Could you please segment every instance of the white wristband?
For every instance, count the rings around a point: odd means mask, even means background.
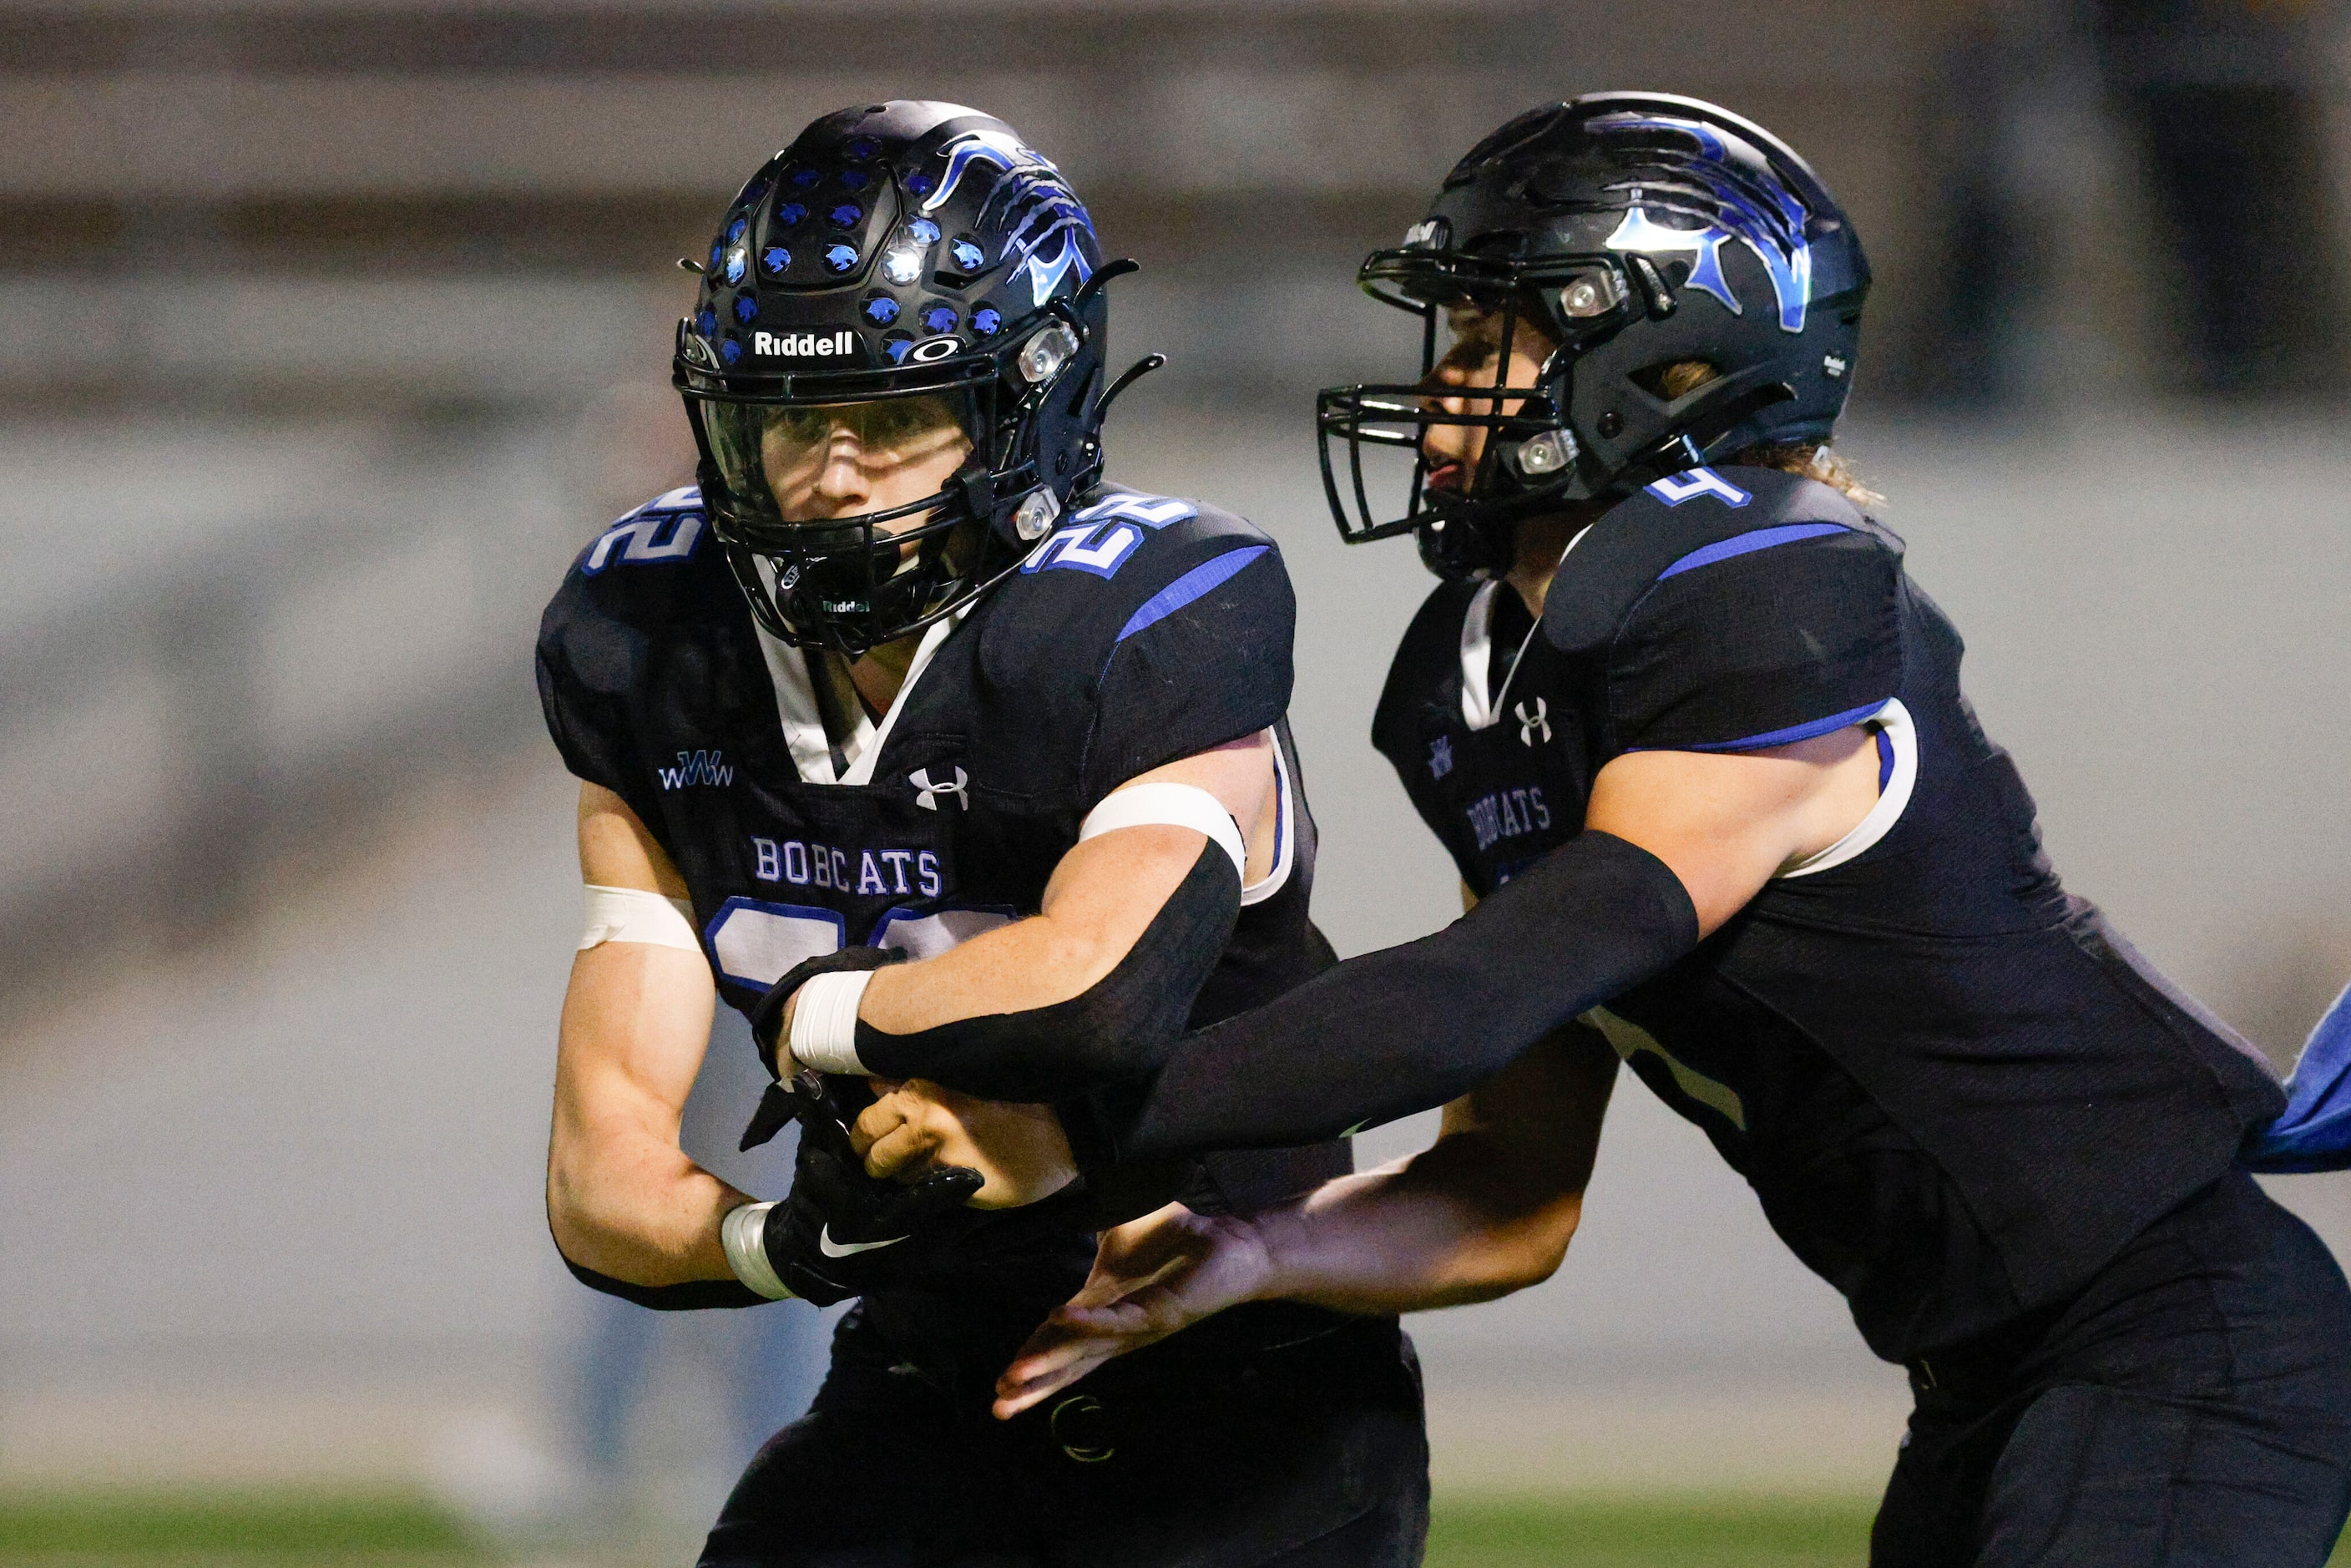
[[[1107,796],[1093,808],[1081,826],[1079,842],[1120,829],[1142,825],[1171,825],[1197,831],[1219,846],[1232,861],[1237,875],[1246,882],[1246,852],[1237,823],[1213,794],[1199,787],[1168,781],[1124,786]]]
[[[742,1205],[724,1214],[721,1223],[721,1242],[730,1268],[740,1282],[756,1293],[770,1300],[792,1299],[795,1295],[778,1278],[763,1247],[763,1230],[768,1213],[777,1206],[771,1201]]]
[[[827,972],[813,977],[798,988],[788,1044],[791,1056],[802,1066],[822,1072],[871,1076],[856,1051],[856,1027],[862,995],[874,974],[872,970]]]

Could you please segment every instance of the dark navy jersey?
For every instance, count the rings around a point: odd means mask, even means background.
[[[922,957],[1039,908],[1045,884],[1094,803],[1136,774],[1264,729],[1274,730],[1280,755],[1276,864],[1244,897],[1234,936],[1193,1008],[1195,1027],[1267,1000],[1327,966],[1331,950],[1307,917],[1316,840],[1286,723],[1295,601],[1278,549],[1245,520],[1196,503],[1103,486],[1083,497],[1014,574],[967,612],[930,629],[893,707],[839,748],[829,740],[808,655],[758,632],[691,487],[669,493],[606,529],[580,554],[542,619],[537,672],[548,727],[570,771],[622,797],[687,881],[703,947],[725,1000],[746,1011],[796,962],[853,943],[899,948]],[[1208,1156],[1213,1184],[1193,1200],[1256,1207],[1349,1168],[1343,1145],[1271,1155]]]
[[[1550,589],[1539,631],[1507,585],[1442,586],[1416,616],[1393,664],[1373,736],[1473,891],[1484,894],[1581,829],[1593,778],[1614,758],[1634,750],[1741,751],[1780,746],[1859,724],[1873,731],[1880,758],[1879,803],[1844,840],[1781,874],[1691,956],[1584,1019],[1750,1180],[1782,1239],[1845,1296],[1873,1349],[1894,1360],[1957,1343],[2073,1291],[2148,1222],[2228,1170],[2247,1131],[2276,1113],[2280,1091],[2252,1049],[2154,972],[2087,903],[2064,893],[2042,848],[2032,800],[2006,754],[1988,740],[1959,688],[1960,637],[1903,570],[1901,541],[1828,487],[1771,469],[1697,469],[1646,487],[1576,537]]]

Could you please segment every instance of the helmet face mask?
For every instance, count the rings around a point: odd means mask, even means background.
[[[1421,380],[1324,389],[1317,402],[1325,492],[1343,538],[1350,543],[1413,532],[1430,568],[1445,577],[1492,577],[1511,564],[1519,520],[1612,500],[1659,476],[1762,443],[1824,442],[1845,397],[1869,273],[1856,236],[1812,169],[1768,131],[1714,106],[1669,95],[1607,92],[1528,112],[1489,137],[1452,171],[1429,214],[1397,247],[1373,252],[1358,275],[1368,295],[1422,318]],[[1465,386],[1440,373],[1439,318],[1462,306],[1499,321],[1499,366],[1508,366],[1516,337],[1532,328],[1551,349],[1533,387]],[[1464,486],[1430,487],[1429,434],[1442,426],[1482,427],[1486,450]],[[1375,504],[1365,450],[1384,451],[1403,504]],[[1669,365],[1694,361],[1715,367],[1714,378],[1674,394],[1662,375]]]
[[[815,122],[747,185],[722,223],[695,313],[679,324],[674,371],[701,451],[700,477],[714,529],[758,623],[780,640],[854,655],[916,631],[968,604],[1012,570],[1070,497],[1100,476],[1099,424],[1107,314],[1099,286],[1130,264],[1102,267],[1084,210],[1056,170],[1000,121],[955,105],[901,101],[835,113]],[[882,504],[841,516],[819,484],[831,463],[855,462]],[[908,469],[935,481],[920,496],[901,495]]]

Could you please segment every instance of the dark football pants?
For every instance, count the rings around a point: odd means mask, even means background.
[[[1421,1562],[1427,1525],[1427,1459],[1417,1362],[1395,1320],[1361,1320],[1302,1343],[1241,1354],[1183,1354],[1181,1334],[1155,1349],[1179,1354],[1121,1359],[1008,1424],[993,1421],[972,1389],[958,1397],[899,1358],[860,1313],[852,1313],[837,1333],[831,1370],[809,1415],[777,1435],[752,1462],[707,1540],[702,1568],[1407,1568]]]
[[[2150,1228],[2073,1303],[2040,1317],[2007,1343],[1912,1364],[1917,1406],[1873,1533],[1872,1568],[2317,1568],[2326,1560],[2351,1507],[2351,1290],[2317,1236],[2237,1172]]]

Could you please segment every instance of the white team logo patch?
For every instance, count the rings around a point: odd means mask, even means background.
[[[1522,744],[1531,747],[1536,744],[1538,734],[1541,742],[1548,743],[1552,739],[1552,730],[1547,716],[1547,705],[1544,698],[1536,696],[1531,715],[1524,700],[1516,704],[1514,711],[1520,724]]]
[[[908,775],[908,780],[918,791],[917,805],[923,809],[935,810],[939,809],[935,799],[942,795],[952,797],[960,809],[968,810],[968,799],[965,789],[969,778],[963,768],[957,766],[953,768],[954,778],[952,782],[934,782],[926,768],[915,770]]]

